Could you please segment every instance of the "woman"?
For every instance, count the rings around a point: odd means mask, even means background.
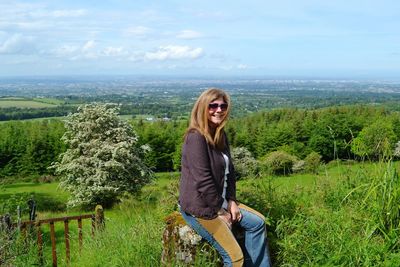
[[[232,164],[228,142],[224,130],[231,107],[229,96],[222,90],[215,88],[211,88],[202,93],[194,105],[191,115],[190,124],[186,133],[182,151],[182,165],[179,202],[182,215],[185,220],[194,230],[211,244],[222,256],[225,266],[270,266],[270,259],[267,246],[264,220],[264,216],[258,212],[244,205],[237,202],[234,168]],[[241,250],[231,231],[232,224],[238,224],[245,230],[245,252]]]

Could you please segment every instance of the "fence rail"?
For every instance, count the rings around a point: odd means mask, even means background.
[[[36,228],[37,236],[38,254],[40,263],[43,264],[43,240],[42,235],[43,235],[41,227],[45,224],[49,224],[50,230],[50,235],[52,251],[52,265],[57,267],[57,253],[56,246],[55,223],[60,222],[64,222],[64,234],[66,254],[66,262],[69,267],[70,261],[70,234],[69,227],[71,221],[77,221],[78,227],[78,232],[79,250],[81,250],[83,241],[82,221],[89,219],[91,220],[91,233],[94,237],[96,230],[102,230],[105,226],[103,209],[101,205],[97,205],[95,209],[95,213],[75,216],[71,216],[55,218],[51,218],[39,220],[32,220],[19,222],[10,224],[8,228],[18,228],[21,232],[25,239],[27,236],[27,230],[29,226]]]

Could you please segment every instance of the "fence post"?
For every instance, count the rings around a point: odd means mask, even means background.
[[[12,225],[11,216],[8,214],[3,215],[5,216],[0,216],[0,231],[4,231],[7,232],[11,231]]]
[[[37,243],[38,249],[39,265],[42,266],[43,264],[43,240],[41,228],[41,224],[40,221],[38,221],[34,224],[36,225],[37,233]]]
[[[69,223],[68,219],[65,219],[64,222],[64,235],[65,239],[66,257],[66,265],[69,266],[70,266],[70,242],[69,227]]]
[[[36,217],[36,204],[35,200],[31,197],[30,200],[29,199],[27,203],[29,207],[29,220],[34,221]]]
[[[104,211],[102,206],[101,205],[97,205],[95,209],[95,219],[96,229],[101,230],[103,230],[105,226],[104,217]]]
[[[52,253],[53,267],[56,267],[57,265],[57,261],[56,244],[56,238],[55,233],[54,222],[52,221],[49,222],[50,228],[50,233],[52,248]]]
[[[17,220],[17,224],[18,230],[21,230],[21,209],[19,205],[17,207],[17,215],[18,219]]]

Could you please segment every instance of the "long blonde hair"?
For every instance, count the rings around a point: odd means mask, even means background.
[[[221,150],[223,150],[225,145],[224,134],[223,130],[230,112],[231,106],[230,98],[228,94],[222,90],[218,88],[209,88],[201,94],[195,103],[192,110],[191,115],[189,126],[186,132],[186,136],[190,131],[196,130],[205,136],[208,143],[212,145]],[[218,98],[222,98],[228,105],[225,115],[224,120],[214,129],[211,128],[209,124],[209,104]]]

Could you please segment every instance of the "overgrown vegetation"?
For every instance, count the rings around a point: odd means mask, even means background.
[[[382,162],[375,164],[368,164],[332,167],[328,173],[334,172],[339,167],[339,176],[315,176],[312,184],[308,186],[288,180],[295,179],[295,176],[287,178],[280,178],[282,184],[267,179],[257,180],[249,184],[241,190],[240,197],[247,203],[267,214],[269,234],[274,261],[279,266],[398,266],[400,262],[399,231],[400,230],[398,201],[400,184],[397,172],[392,162]],[[285,183],[290,183],[289,190],[281,190]]]
[[[304,160],[312,152],[319,153],[321,161],[326,163],[334,159],[353,160],[376,160],[393,155],[396,143],[400,140],[400,117],[398,112],[391,112],[381,107],[365,106],[345,106],[313,110],[283,109],[257,113],[241,118],[233,119],[228,123],[227,134],[232,148],[247,149],[256,160],[260,161],[268,154],[275,151],[283,151],[295,157],[299,160]],[[10,177],[24,177],[28,179],[49,174],[48,166],[67,148],[60,138],[65,132],[63,123],[59,120],[41,120],[43,121],[8,122],[2,123],[0,129],[0,180]],[[138,138],[138,145],[148,145],[151,149],[144,157],[144,162],[155,171],[171,171],[180,169],[180,151],[183,140],[183,135],[187,125],[187,120],[158,121],[131,120],[130,124],[137,134]],[[309,168],[306,166],[294,166],[302,168]]]
[[[275,266],[396,266],[400,265],[399,215],[400,181],[397,171],[399,163],[388,162],[344,164],[339,162],[325,166],[325,170],[317,174],[293,174],[289,176],[269,176],[238,181],[238,199],[260,211],[267,216],[267,227],[273,261]],[[167,173],[159,177],[153,184],[145,187],[139,198],[127,198],[112,209],[106,210],[106,228],[103,234],[97,235],[94,239],[88,238],[84,239],[84,246],[80,255],[75,249],[72,255],[72,265],[83,266],[97,266],[106,264],[108,266],[159,266],[162,248],[161,237],[164,226],[163,218],[176,208],[178,173],[172,174]],[[33,262],[32,257],[37,257],[34,252],[28,257],[24,256],[13,262],[14,266],[23,266]],[[213,266],[213,262],[206,262],[200,258],[196,266]],[[63,260],[62,248],[58,259]],[[48,251],[47,261],[50,265],[50,255]],[[44,216],[58,216],[48,213]],[[61,236],[59,242],[64,242]]]
[[[314,110],[282,109],[259,113],[231,120],[227,132],[237,169],[242,178],[238,183],[238,199],[266,215],[270,242],[274,263],[279,266],[399,266],[400,262],[400,181],[397,170],[399,166],[388,159],[399,154],[396,145],[400,139],[400,115],[382,108],[367,106],[345,106]],[[2,123],[0,129],[0,179],[4,184],[0,194],[0,213],[14,213],[17,205],[23,206],[32,195],[47,212],[41,216],[51,217],[58,216],[60,211],[66,212],[66,198],[57,198],[57,179],[50,175],[47,167],[60,155],[67,155],[64,176],[82,178],[72,183],[71,187],[85,203],[95,203],[105,197],[104,203],[109,205],[118,197],[123,202],[106,211],[106,231],[92,239],[85,239],[84,251],[72,255],[73,265],[82,266],[158,266],[160,261],[163,218],[176,209],[178,173],[168,174],[140,190],[145,182],[131,180],[133,174],[147,175],[147,169],[142,173],[130,155],[136,155],[156,171],[179,170],[180,149],[186,121],[162,121],[148,122],[141,120],[131,121],[129,125],[118,118],[113,110],[103,111],[109,115],[104,118],[94,114],[71,121],[66,125],[57,120]],[[12,266],[22,266],[37,264],[35,247],[21,245],[19,233],[13,233],[13,239],[0,239],[2,262]],[[122,187],[117,187],[117,178],[109,173],[121,172],[127,174]],[[198,266],[213,266],[212,262],[200,258]],[[150,149],[146,155],[137,150],[146,143]],[[14,183],[23,176],[36,183]],[[81,186],[80,182],[96,186],[96,192]],[[74,163],[75,158],[85,163],[80,169]],[[59,139],[64,134],[70,137],[63,142]],[[41,191],[28,191],[35,188],[46,188]],[[106,185],[106,193],[98,189]],[[94,135],[95,145],[89,143]],[[116,149],[112,141],[118,140]],[[129,185],[135,190],[125,190]],[[123,163],[129,163],[125,171]],[[122,190],[130,193],[121,195]]]

